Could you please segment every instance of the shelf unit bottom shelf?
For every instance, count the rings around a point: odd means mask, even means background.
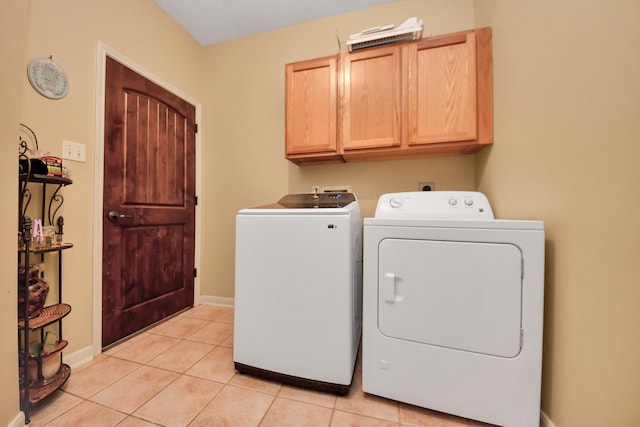
[[[29,387],[29,401],[31,404],[35,404],[47,397],[60,388],[68,379],[71,373],[71,369],[68,365],[63,363],[55,376],[45,384],[31,384]]]

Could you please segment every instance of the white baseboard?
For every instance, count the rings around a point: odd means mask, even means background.
[[[89,362],[96,356],[93,352],[93,346],[88,346],[69,354],[63,353],[63,362],[69,365],[72,369],[83,365]]]
[[[197,302],[199,304],[218,305],[216,306],[234,307],[234,298],[230,298],[213,296],[208,296],[199,296]]]
[[[540,427],[556,427],[552,420],[550,419],[544,411],[541,411]]]
[[[20,411],[14,418],[14,419],[7,424],[7,427],[25,427],[25,417],[24,413]]]

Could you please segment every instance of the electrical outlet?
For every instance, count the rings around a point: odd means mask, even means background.
[[[86,162],[86,149],[85,144],[83,144],[66,140],[62,140],[62,158],[65,159],[80,162]]]
[[[419,185],[419,191],[435,191],[435,182],[420,182]]]

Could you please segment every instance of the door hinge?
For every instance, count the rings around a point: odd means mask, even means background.
[[[198,196],[194,196],[194,202],[197,207],[198,204]]]
[[[194,123],[194,133],[198,133],[198,124],[196,123]]]
[[[198,277],[197,276],[197,268],[194,268],[193,273],[194,278]]]

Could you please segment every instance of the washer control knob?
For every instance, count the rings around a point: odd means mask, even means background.
[[[397,208],[401,207],[403,203],[402,199],[394,197],[389,200],[389,204],[391,208]]]
[[[474,202],[472,198],[466,198],[464,202],[466,206],[472,206]]]
[[[453,198],[450,198],[448,201],[449,205],[452,206],[456,206],[458,202],[457,199]]]

